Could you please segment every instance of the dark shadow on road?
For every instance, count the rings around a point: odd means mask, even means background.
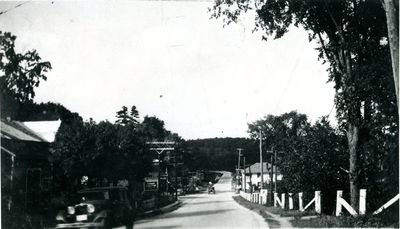
[[[177,218],[185,217],[198,216],[205,215],[222,214],[226,213],[227,212],[235,210],[236,209],[221,209],[217,210],[199,211],[180,213],[173,213],[164,215],[159,218],[163,218],[162,219],[168,218],[172,218],[179,217]]]
[[[209,204],[218,203],[231,202],[229,201],[202,201],[204,202],[187,203],[190,205],[194,205]]]
[[[202,198],[206,198],[206,196],[196,196],[192,195],[194,196],[190,195],[185,195],[187,196],[180,196],[179,199],[193,199]]]
[[[234,191],[230,191],[224,190],[224,191],[216,189],[216,194],[221,193],[228,193],[226,192],[230,193]]]

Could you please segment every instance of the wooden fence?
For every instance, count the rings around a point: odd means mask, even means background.
[[[359,201],[358,212],[343,198],[343,190],[337,190],[336,203],[336,208],[335,215],[339,216],[343,214],[343,209],[344,209],[353,216],[362,215],[366,215],[366,211],[367,189],[360,189]],[[285,193],[281,193],[280,198],[278,193],[274,193],[273,203],[275,207],[279,207],[283,209],[294,210],[294,203],[293,199],[295,195],[292,193],[288,193],[287,197]],[[321,214],[321,191],[315,191],[313,199],[303,208],[303,193],[301,192],[297,194],[298,198],[298,210],[303,212],[303,211],[307,210],[310,206],[314,204],[314,209],[316,213]],[[240,196],[250,202],[263,205],[267,204],[268,190],[262,190],[258,193],[247,193],[240,190]],[[372,213],[374,215],[378,214],[396,202],[400,199],[400,194],[398,194],[390,200],[381,207]],[[286,197],[288,200],[288,204],[286,204]]]

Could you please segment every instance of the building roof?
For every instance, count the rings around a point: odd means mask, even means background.
[[[54,121],[35,121],[23,122],[23,124],[33,131],[38,134],[48,142],[52,142],[55,140],[55,136],[61,123],[61,120],[58,120]]]
[[[258,162],[246,168],[246,173],[250,173],[252,174],[257,173],[261,173],[260,168],[260,162]],[[267,162],[263,162],[263,174],[267,174],[271,172],[271,164]],[[279,169],[280,168],[276,169],[277,168],[274,164],[274,173],[276,170],[279,175],[280,173]],[[267,168],[267,164],[268,166],[268,171]]]
[[[24,122],[1,119],[1,127],[0,125],[1,138],[4,138],[24,141],[43,142],[50,142],[54,141],[55,135],[61,122],[59,121],[50,121],[28,122]]]

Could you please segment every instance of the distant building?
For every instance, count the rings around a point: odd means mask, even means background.
[[[245,176],[242,175],[242,179],[243,179],[242,183],[244,183],[244,178],[245,180],[246,186],[246,190],[253,186],[261,187],[261,177],[260,164],[261,163],[257,162],[248,167],[246,167],[245,172]],[[264,185],[266,184],[270,184],[271,182],[271,168],[272,168],[271,164],[267,162],[263,162],[263,177]],[[272,180],[273,182],[282,180],[283,176],[280,171],[279,168],[274,165],[273,169],[273,173]],[[243,172],[245,170],[242,170],[242,174]]]
[[[61,123],[59,120],[54,121],[23,122],[6,119],[1,119],[1,168],[2,190],[2,211],[6,210],[10,211],[14,205],[27,210],[34,210],[41,207],[38,204],[44,191],[50,190],[52,182],[52,167],[53,159],[50,153],[50,144],[54,139],[56,133]]]

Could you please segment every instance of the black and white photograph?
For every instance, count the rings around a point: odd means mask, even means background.
[[[35,0],[22,1],[0,1],[0,26],[1,210],[0,229],[170,229],[187,228],[213,229],[338,228],[399,228],[400,193],[399,186],[399,0]]]

